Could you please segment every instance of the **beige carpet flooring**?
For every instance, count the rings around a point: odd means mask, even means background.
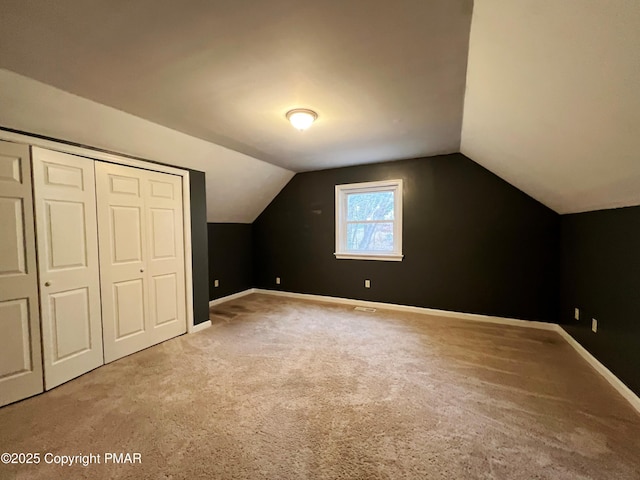
[[[143,464],[74,466],[40,465],[0,465],[0,479],[510,479],[640,479],[640,416],[554,332],[503,326],[388,311],[365,313],[345,307],[254,294],[212,309],[213,327],[197,334],[186,335],[104,366],[42,395],[0,409],[0,452],[33,452],[67,455],[113,452],[140,452]]]

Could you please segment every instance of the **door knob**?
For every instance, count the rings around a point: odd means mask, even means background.
[[[47,281],[44,283],[44,286],[49,287],[51,284],[51,282]]]
[[[142,268],[141,267],[140,272],[144,272],[144,268]]]

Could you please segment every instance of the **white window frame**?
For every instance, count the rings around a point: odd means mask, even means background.
[[[391,180],[338,185],[335,186],[335,233],[336,247],[334,255],[338,259],[349,259],[391,261],[403,261],[402,248],[403,179]],[[389,191],[394,192],[394,250],[390,252],[369,251],[363,252],[348,251],[346,247],[347,215],[347,195],[352,194],[378,192]],[[390,222],[386,219],[385,223]]]

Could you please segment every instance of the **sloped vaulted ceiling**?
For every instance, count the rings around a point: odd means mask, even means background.
[[[461,151],[474,160],[560,213],[568,213],[640,204],[640,2],[636,0],[586,1],[582,0],[476,0],[472,21]]]
[[[207,219],[211,222],[228,222],[251,223],[295,173],[285,169],[151,122],[60,90],[9,71],[0,69],[0,125],[47,136],[206,172],[207,208]]]

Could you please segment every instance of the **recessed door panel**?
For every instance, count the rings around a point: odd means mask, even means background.
[[[43,392],[43,382],[38,294],[38,279],[36,267],[36,244],[34,227],[30,151],[29,146],[0,141],[0,406]]]
[[[178,320],[178,294],[177,275],[174,273],[164,275],[160,275],[153,278],[153,304],[155,308],[155,326],[161,325]]]
[[[17,299],[19,300],[4,301],[0,302],[0,379],[7,379],[7,378],[32,372],[31,341],[29,323],[29,318],[28,299]]]
[[[141,212],[139,207],[117,206],[110,207],[111,213],[112,225],[111,229],[112,235],[111,243],[113,252],[112,256],[114,263],[125,263],[138,261],[142,261],[141,226]]]
[[[150,194],[151,197],[162,198],[173,200],[174,198],[174,188],[173,183],[150,180],[150,185],[151,189]]]
[[[110,192],[116,194],[121,194],[132,195],[138,197],[140,196],[140,179],[133,177],[128,177],[122,176],[110,175]]]
[[[89,307],[89,292],[87,287],[68,291],[60,292],[49,296],[50,316],[55,334],[52,336],[54,357],[52,363],[56,364],[72,356],[81,354],[91,349],[91,325]]]
[[[115,316],[114,320],[116,328],[115,340],[117,341],[134,334],[141,333],[145,331],[144,292],[144,287],[142,278],[133,280],[116,283],[113,286],[113,296],[115,307]]]
[[[45,162],[43,166],[45,177],[43,180],[46,185],[68,187],[84,190],[84,180],[83,169],[81,168],[55,163],[49,163]]]
[[[158,209],[154,208],[150,209],[151,217],[151,235],[152,259],[167,258],[173,258],[176,256],[175,241],[176,234],[175,227],[174,209]]]
[[[94,172],[94,161],[86,158],[33,147],[34,192],[39,253],[40,295],[42,310],[42,319],[45,387],[50,389],[103,364],[102,323],[100,303],[99,267]]]
[[[48,265],[51,270],[63,268],[87,267],[86,248],[86,232],[84,203],[76,202],[50,201],[44,201],[45,209],[45,234],[49,243],[47,251]]]
[[[0,153],[0,182],[8,182],[16,184],[21,184],[21,159],[22,158],[10,155],[5,155]]]
[[[4,198],[0,197],[0,224],[2,227],[2,235],[0,235],[0,276],[7,275],[26,274],[25,259],[25,250],[24,227],[23,200],[20,198]]]

